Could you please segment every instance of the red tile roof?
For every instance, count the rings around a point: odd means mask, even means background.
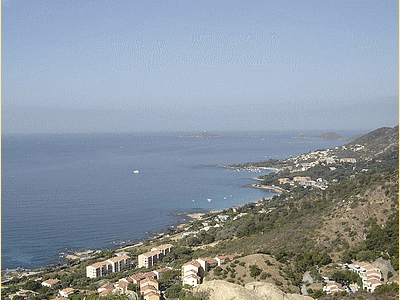
[[[61,281],[57,279],[49,279],[43,282],[42,281],[42,285],[44,283],[51,285],[55,284]]]
[[[182,265],[184,266],[182,267],[192,265],[199,268],[200,267],[201,267],[200,263],[197,261],[193,261],[195,260],[188,262]]]

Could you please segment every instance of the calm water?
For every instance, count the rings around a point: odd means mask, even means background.
[[[237,172],[213,166],[217,164],[230,164],[261,161],[270,158],[283,158],[313,150],[336,146],[343,142],[298,140],[291,138],[299,133],[278,132],[230,133],[224,132],[221,138],[179,138],[180,133],[48,135],[2,135],[2,216],[2,239],[1,256],[3,269],[16,267],[35,268],[58,262],[58,254],[69,247],[76,249],[102,249],[115,247],[115,242],[124,241],[136,242],[147,237],[147,232],[158,232],[178,223],[183,217],[178,213],[229,208],[274,195],[264,191],[247,187],[255,173]],[[141,170],[139,174],[132,174],[135,169]],[[255,134],[259,139],[252,138]],[[213,199],[208,203],[207,198]]]

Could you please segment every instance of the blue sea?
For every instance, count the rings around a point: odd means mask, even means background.
[[[133,243],[148,238],[150,233],[159,232],[186,220],[184,213],[224,209],[273,196],[271,193],[248,186],[259,173],[239,172],[222,168],[216,165],[255,162],[273,158],[285,158],[314,150],[342,145],[341,141],[321,141],[293,139],[300,132],[219,132],[220,138],[181,138],[182,132],[165,132],[161,133],[59,134],[2,135],[1,238],[1,269],[21,267],[33,269],[59,262],[59,253],[70,249],[105,249],[115,247],[123,242]],[[134,174],[133,170],[139,170],[139,174]]]

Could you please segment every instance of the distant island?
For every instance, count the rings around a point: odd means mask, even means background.
[[[293,138],[300,139],[304,139],[321,140],[335,140],[348,141],[352,140],[352,138],[348,139],[345,138],[336,133],[332,132],[326,132],[328,133],[323,133],[314,137],[306,136],[301,133],[297,136]]]
[[[217,134],[209,133],[205,131],[201,132],[197,132],[193,134],[185,135],[181,135],[178,137],[183,138],[203,138],[218,137],[222,137],[222,136]]]

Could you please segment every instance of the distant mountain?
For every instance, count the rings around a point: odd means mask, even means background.
[[[361,144],[365,146],[370,148],[374,148],[374,145],[378,146],[379,145],[386,145],[386,146],[394,143],[398,143],[399,139],[399,126],[397,126],[392,128],[388,127],[383,127],[373,131],[361,136],[361,137],[355,139],[349,144]]]

